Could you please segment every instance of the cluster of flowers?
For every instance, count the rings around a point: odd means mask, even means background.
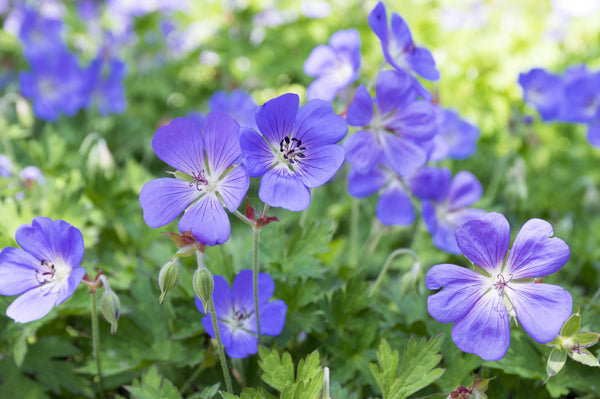
[[[96,107],[101,115],[124,112],[126,105],[123,83],[123,79],[126,73],[124,63],[116,57],[109,45],[104,45],[98,50],[97,54],[86,67],[82,67],[77,56],[71,52],[63,39],[63,24],[60,19],[43,15],[40,11],[19,2],[13,9],[8,20],[23,45],[23,54],[31,66],[31,71],[23,71],[18,75],[21,94],[33,102],[33,110],[36,116],[47,121],[56,121],[61,113],[71,117],[83,108]]]
[[[434,81],[441,77],[429,50],[414,43],[409,27],[400,15],[393,13],[389,27],[385,6],[380,1],[369,15],[370,27],[380,40],[385,61],[393,68],[379,73],[375,83],[375,99],[364,85],[359,85],[346,111],[347,124],[360,129],[344,140],[345,160],[352,166],[348,175],[348,191],[353,196],[359,198],[381,192],[375,213],[382,224],[406,226],[415,222],[415,212],[411,194],[422,201],[423,218],[437,248],[453,253],[461,253],[453,236],[456,227],[468,220],[481,216],[485,212],[468,208],[482,196],[482,186],[470,172],[460,172],[453,180],[449,170],[426,166],[430,162],[437,162],[447,158],[464,159],[474,152],[479,129],[464,120],[453,110],[444,108],[432,102],[432,96],[421,84],[415,75]],[[328,44],[315,47],[304,65],[305,74],[317,77],[307,89],[307,98],[321,98],[330,102],[359,77],[361,39],[355,29],[336,32]]]
[[[576,65],[565,70],[562,76],[557,75],[540,68],[535,68],[526,73],[520,74],[518,81],[523,90],[525,101],[533,105],[540,114],[543,121],[550,122],[581,123],[587,125],[587,139],[592,146],[600,148],[600,71],[589,71],[585,65]]]

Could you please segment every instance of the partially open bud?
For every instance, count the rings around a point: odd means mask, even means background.
[[[212,296],[213,291],[214,283],[213,277],[210,271],[204,267],[203,267],[196,270],[193,277],[193,288],[196,296],[201,300],[204,307],[205,312],[208,313],[208,304]]]
[[[161,269],[159,273],[159,284],[161,291],[159,299],[159,303],[161,303],[169,292],[176,287],[179,282],[181,274],[177,258],[173,258],[164,265]]]
[[[107,278],[103,274],[100,278],[103,283],[104,291],[100,300],[100,309],[105,318],[111,325],[111,334],[115,334],[117,330],[119,314],[120,312],[120,302],[118,296],[111,290]]]

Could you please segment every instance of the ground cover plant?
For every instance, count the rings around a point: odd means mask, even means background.
[[[0,0],[0,309],[0,397],[13,398],[437,398],[596,398],[600,396],[598,346],[600,327],[600,204],[598,163],[600,138],[600,2],[551,1],[265,1],[14,1]]]

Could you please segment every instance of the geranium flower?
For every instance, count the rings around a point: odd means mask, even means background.
[[[7,309],[7,315],[17,322],[24,323],[40,319],[51,311],[53,307],[59,305],[71,296],[85,274],[85,269],[79,266],[84,254],[84,247],[83,236],[79,230],[66,222],[61,220],[54,221],[46,217],[35,217],[32,223],[20,226],[16,233],[15,238],[21,248],[7,247],[0,252],[0,294],[9,296],[20,295]]]
[[[320,100],[311,100],[298,111],[299,97],[295,94],[288,93],[267,102],[256,112],[256,122],[261,134],[247,128],[242,128],[240,144],[245,164],[251,177],[262,177],[259,189],[259,198],[268,205],[285,208],[292,211],[300,211],[309,207],[311,198],[309,188],[315,188],[330,180],[343,163],[344,149],[336,144],[347,134],[347,125],[343,117],[336,115],[330,103]]]
[[[528,72],[519,74],[518,83],[523,89],[525,101],[535,106],[544,121],[550,121],[555,120],[560,117],[561,104],[564,100],[564,95],[563,82],[559,76],[552,74],[541,68],[534,68]]]
[[[345,88],[357,79],[361,60],[360,48],[361,42],[359,34],[355,29],[348,29],[339,31],[333,34],[329,41],[329,45],[320,45],[312,50],[304,65],[304,72],[309,76],[318,78],[307,87],[307,99],[320,99],[331,102],[340,91]]]
[[[244,358],[257,353],[258,349],[256,336],[257,332],[255,307],[253,293],[253,270],[243,270],[235,278],[232,289],[222,276],[214,276],[213,300],[221,339],[227,353],[231,358]],[[275,336],[281,333],[284,325],[287,306],[282,300],[268,302],[273,294],[275,286],[272,278],[267,273],[259,273],[258,277],[259,307],[261,335]],[[201,321],[207,333],[214,338],[215,335],[209,312]],[[203,302],[196,296],[195,302],[199,311],[205,314]]]
[[[409,179],[409,186],[414,194],[422,200],[422,214],[425,225],[432,236],[433,242],[436,247],[445,251],[456,254],[461,253],[456,241],[455,234],[456,228],[468,221],[482,217],[487,213],[480,209],[469,208],[481,198],[483,191],[481,184],[473,174],[467,171],[461,171],[452,178],[450,170],[431,167],[421,169]]]
[[[410,29],[402,17],[396,13],[392,13],[391,20],[391,30],[388,26],[387,15],[384,3],[380,1],[370,13],[368,19],[369,24],[371,28],[381,41],[382,49],[385,58],[391,66],[398,70],[404,70],[413,71],[420,76],[428,80],[435,81],[440,78],[439,72],[436,68],[435,62],[430,51],[423,47],[416,46],[412,38]]]
[[[539,219],[532,219],[525,223],[519,232],[509,253],[510,227],[505,217],[501,214],[491,212],[481,219],[469,221],[458,228],[456,234],[458,245],[467,258],[475,264],[475,271],[452,264],[442,264],[433,266],[426,275],[425,283],[428,289],[442,290],[428,298],[428,311],[433,318],[442,323],[453,322],[452,338],[458,348],[464,352],[476,354],[485,360],[499,360],[505,356],[510,342],[509,315],[518,319],[525,330],[536,342],[547,343],[557,336],[572,310],[572,296],[561,287],[538,282],[540,278],[558,271],[569,260],[569,249],[566,243],[553,235],[551,224]]]
[[[429,160],[436,162],[447,158],[456,159],[464,159],[469,157],[476,149],[476,143],[480,133],[478,128],[460,117],[456,111],[438,106],[435,109],[438,131],[433,140],[433,147],[429,156]]]
[[[230,117],[218,110],[208,114],[203,124],[203,130],[192,120],[185,118],[174,119],[171,123],[158,129],[152,141],[152,146],[158,157],[177,170],[174,174],[175,178],[161,178],[150,181],[142,189],[139,196],[145,222],[152,228],[161,227],[171,222],[183,211],[178,227],[181,233],[188,231],[200,242],[207,245],[223,244],[230,237],[230,222],[221,202],[233,213],[242,201],[249,186],[248,172],[243,165],[235,164],[240,155],[239,138],[239,124]]]
[[[233,91],[229,94],[223,91],[218,91],[213,94],[209,100],[208,104],[211,111],[222,111],[236,120],[242,126],[256,129],[255,114],[258,108],[251,96],[243,91],[238,89]]]

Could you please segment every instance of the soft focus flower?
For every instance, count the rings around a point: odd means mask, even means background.
[[[417,99],[418,95],[411,77],[404,71],[389,70],[379,73],[376,84],[376,97],[374,101],[365,87],[361,85],[357,88],[355,96],[347,111],[348,125],[366,128],[351,135],[345,141],[346,159],[361,173],[368,173],[383,154],[387,163],[394,172],[401,176],[411,175],[428,160],[424,144],[431,140],[437,131],[434,108],[431,103]]]
[[[340,91],[345,88],[357,79],[361,60],[360,48],[361,42],[359,34],[355,29],[337,31],[333,34],[329,41],[329,45],[320,45],[313,49],[306,61],[304,65],[304,72],[309,76],[318,78],[310,84],[307,89],[307,99],[320,99],[331,102]]]
[[[562,119],[566,121],[580,123],[587,123],[600,118],[600,71],[593,73],[586,73],[575,78],[565,84],[564,93],[565,98],[564,102]]]
[[[65,51],[65,47],[61,38],[62,24],[60,20],[46,17],[36,10],[22,4],[17,7],[22,14],[21,24],[19,30],[19,38],[23,44],[25,57],[30,61],[43,59],[52,54],[58,52]]]
[[[422,200],[422,213],[424,222],[429,232],[432,236],[434,245],[438,248],[451,253],[457,254],[461,253],[455,238],[455,232],[458,227],[469,220],[476,219],[484,216],[486,212],[480,209],[469,208],[481,198],[483,191],[481,184],[474,175],[467,171],[458,172],[453,179],[449,170],[427,167],[420,170],[410,178],[409,185],[414,194]]]
[[[557,119],[559,115],[561,103],[563,100],[563,87],[561,78],[540,68],[534,68],[528,72],[519,74],[518,82],[523,89],[525,101],[534,105],[544,120],[549,121]]]
[[[288,93],[269,101],[262,106],[256,114],[256,120],[260,133],[243,127],[240,142],[244,160],[251,177],[262,176],[258,196],[263,202],[272,206],[282,207],[292,211],[300,211],[306,209],[310,204],[311,197],[309,188],[314,188],[322,185],[332,178],[344,161],[344,149],[336,144],[347,134],[347,125],[343,117],[335,114],[331,105],[323,100],[311,100],[298,111],[299,97],[295,94]]]
[[[126,74],[126,68],[124,62],[116,58],[108,56],[107,50],[101,50],[99,55],[91,62],[87,69],[88,98],[89,104],[97,107],[100,115],[104,116],[113,113],[118,114],[125,111],[127,104],[124,89],[123,80]]]
[[[223,244],[230,237],[230,224],[220,198],[230,212],[235,211],[242,201],[249,186],[248,173],[245,166],[234,163],[240,157],[239,136],[239,124],[223,112],[215,111],[208,114],[203,125],[203,130],[192,120],[184,118],[176,118],[168,125],[158,129],[152,141],[152,146],[158,157],[177,170],[174,174],[175,178],[161,178],[150,181],[141,189],[140,198],[144,220],[151,227],[155,228],[163,226],[174,220],[183,211],[178,227],[181,233],[188,231],[201,243],[209,245]]]
[[[218,91],[213,94],[209,100],[208,104],[211,111],[221,111],[233,118],[242,126],[257,129],[255,118],[255,114],[258,108],[250,96],[242,90],[234,90],[229,95],[223,91]]]
[[[413,40],[409,27],[401,16],[396,13],[392,13],[391,20],[391,27],[388,27],[387,15],[384,3],[380,1],[370,13],[368,19],[369,24],[371,28],[381,41],[382,49],[385,58],[395,69],[411,71],[428,80],[435,81],[440,78],[439,72],[436,68],[435,62],[430,51],[423,47],[416,46]]]
[[[223,277],[214,275],[214,287],[212,296],[221,339],[227,353],[231,358],[243,358],[256,354],[258,350],[256,334],[257,330],[252,281],[253,274],[252,270],[243,270],[235,278],[232,289]],[[273,294],[275,286],[272,278],[267,273],[259,273],[258,278],[258,299],[261,335],[275,336],[281,333],[284,325],[287,306],[282,300],[268,302]],[[213,326],[211,321],[210,312],[205,313],[202,301],[197,296],[195,302],[199,311],[207,315],[201,320],[206,331],[210,336],[215,337]]]
[[[569,249],[566,243],[553,235],[551,224],[539,219],[530,219],[520,230],[509,253],[510,227],[505,217],[501,214],[492,212],[479,220],[472,220],[459,227],[456,232],[458,246],[467,258],[475,264],[475,271],[452,264],[442,264],[433,266],[426,275],[425,283],[428,289],[442,290],[428,298],[428,311],[433,318],[442,323],[453,322],[452,339],[461,351],[478,355],[485,360],[499,360],[505,356],[510,342],[509,316],[517,317],[524,329],[536,342],[547,343],[557,336],[563,324],[572,312],[572,297],[567,291],[560,287],[535,281],[560,269],[569,260]]]
[[[58,118],[60,113],[70,116],[74,115],[87,101],[87,76],[83,70],[78,64],[77,57],[65,50],[44,58],[30,60],[32,70],[21,72],[19,76],[20,89],[23,96],[33,101],[33,110],[36,116],[47,121],[54,121]]]
[[[19,171],[19,176],[23,183],[27,189],[32,189],[36,181],[41,186],[45,185],[46,181],[40,169],[35,166],[28,166]]]
[[[435,107],[436,113],[436,118],[438,129],[433,141],[433,147],[429,156],[429,160],[436,162],[447,158],[456,159],[464,159],[470,156],[476,149],[476,142],[479,136],[479,128],[460,118],[459,114],[453,110],[441,107]]]
[[[11,161],[6,155],[0,154],[0,177],[8,177],[12,176],[14,167]]]
[[[22,225],[16,232],[15,238],[21,248],[6,247],[0,253],[0,294],[9,296],[20,295],[7,309],[7,315],[17,322],[25,323],[42,318],[55,306],[59,305],[71,296],[85,274],[85,269],[79,266],[84,254],[84,247],[83,236],[79,230],[62,220],[54,221],[45,217],[36,217],[31,224]]]

